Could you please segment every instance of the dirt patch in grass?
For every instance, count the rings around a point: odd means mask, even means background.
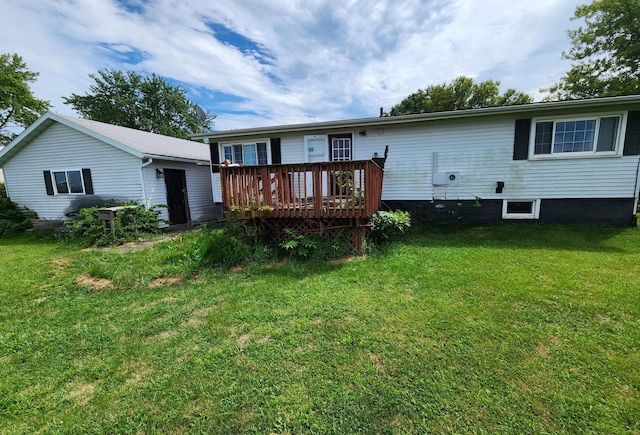
[[[156,288],[160,287],[173,285],[180,282],[182,278],[177,276],[173,276],[171,277],[163,277],[157,278],[151,281],[150,282],[148,286],[150,288]]]
[[[153,335],[149,336],[148,340],[151,341],[162,340],[166,340],[176,335],[176,332],[172,331],[163,331],[163,332]]]
[[[164,298],[150,302],[144,305],[137,307],[130,307],[132,308],[136,311],[142,311],[153,307],[161,303],[174,301],[177,298],[170,296]]]
[[[327,263],[331,265],[340,265],[348,263],[353,261],[358,257],[352,256],[346,256],[348,257],[344,257],[333,260],[328,261]]]
[[[246,346],[246,344],[250,341],[251,337],[251,334],[247,333],[242,335],[236,340],[236,344],[240,347],[242,348]]]
[[[547,357],[549,352],[549,350],[547,346],[545,344],[541,343],[537,346],[536,350],[536,354],[541,357]]]
[[[94,394],[95,390],[95,386],[91,384],[82,384],[68,393],[68,398],[74,400],[81,405],[86,405],[90,401]]]
[[[381,374],[385,374],[386,372],[386,365],[384,359],[381,355],[374,353],[369,355],[369,359],[373,364],[377,372]]]
[[[87,288],[93,291],[100,291],[113,286],[113,282],[110,280],[102,278],[92,277],[88,275],[84,274],[76,277],[75,282],[82,287]]]
[[[63,258],[58,258],[54,259],[50,262],[53,267],[62,268],[66,267],[70,264],[70,260],[66,258],[62,257]]]
[[[192,317],[186,321],[180,324],[180,327],[192,327],[201,325],[204,321],[202,318],[212,311],[213,311],[214,307],[206,307],[197,310],[192,313]]]

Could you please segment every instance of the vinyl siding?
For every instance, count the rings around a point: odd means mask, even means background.
[[[36,211],[41,219],[64,219],[65,214],[100,198],[122,200],[131,199],[141,201],[142,197],[140,170],[140,159],[59,123],[55,123],[35,139],[4,165],[6,182],[11,198],[15,202]],[[43,178],[43,171],[78,169],[89,168],[91,172],[94,190],[94,195],[47,195]]]
[[[167,204],[166,187],[164,178],[156,178],[156,169],[163,171],[167,168],[172,169],[185,170],[189,207],[192,222],[202,222],[213,218],[215,214],[211,187],[210,168],[207,166],[199,166],[195,164],[184,163],[160,160],[154,162],[143,169],[146,189],[146,204],[150,206]],[[162,207],[160,217],[161,219],[168,220],[168,213],[167,209]]]
[[[587,198],[625,198],[634,197],[639,156],[545,160],[513,160],[513,149],[515,126],[515,119],[498,118],[479,121],[462,120],[434,122],[420,126],[371,129],[363,136],[358,135],[359,129],[354,130],[354,159],[370,159],[376,152],[383,157],[385,146],[389,144],[389,153],[385,168],[382,200],[472,199],[479,197],[484,199]],[[301,162],[304,158],[304,135],[282,137],[283,163]],[[454,171],[459,172],[459,184],[455,186],[433,186],[434,153],[437,153],[437,170],[443,172]],[[503,181],[505,186],[502,194],[495,194],[496,181]]]

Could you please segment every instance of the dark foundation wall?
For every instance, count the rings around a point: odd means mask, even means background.
[[[590,198],[588,199],[545,199],[541,200],[539,219],[531,221],[551,223],[576,224],[596,224],[618,226],[631,226],[636,224],[633,210],[634,198]],[[466,200],[462,201],[450,200],[422,201],[404,200],[383,201],[382,210],[405,210],[411,212],[418,220],[437,223],[482,223],[515,222],[523,220],[502,219],[502,212],[503,200],[492,199],[488,200]]]
[[[599,224],[618,226],[628,226],[635,225],[635,216],[633,208],[634,204],[634,198],[589,198],[585,199],[545,199],[541,201],[540,216],[540,221],[558,223]]]

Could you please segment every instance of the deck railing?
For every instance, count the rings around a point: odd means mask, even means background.
[[[243,217],[278,218],[326,218],[330,217],[359,218],[368,218],[376,212],[380,205],[382,188],[383,170],[371,160],[355,161],[249,166],[222,166],[220,170],[223,204],[225,209]]]

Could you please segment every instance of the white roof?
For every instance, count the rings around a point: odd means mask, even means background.
[[[59,114],[52,112],[47,112],[25,130],[4,148],[0,152],[0,165],[11,157],[56,122],[60,123],[140,158],[152,158],[172,160],[181,160],[201,162],[209,162],[209,147],[204,143],[180,139],[90,120]]]

